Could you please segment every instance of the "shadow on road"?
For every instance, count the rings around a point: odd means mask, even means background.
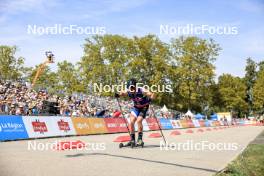
[[[205,171],[215,173],[219,171],[217,170],[204,168],[192,166],[185,165],[174,163],[166,162],[162,161],[152,160],[141,158],[132,157],[128,156],[118,155],[106,153],[78,153],[80,154],[69,155],[65,155],[65,157],[72,158],[76,157],[89,156],[93,155],[102,156],[107,156],[111,157],[127,159],[141,161],[152,163],[167,165],[179,167],[192,169]]]

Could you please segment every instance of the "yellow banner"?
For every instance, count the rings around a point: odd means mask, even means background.
[[[77,134],[80,135],[89,134],[93,134],[92,125],[90,125],[89,118],[85,118],[73,117],[75,118],[71,118],[75,129]]]
[[[100,118],[90,118],[88,119],[90,126],[91,124],[91,129],[92,133],[97,134],[103,133],[107,133],[108,132],[106,127],[104,119]]]
[[[188,128],[189,126],[187,120],[180,120],[180,123],[183,128]]]

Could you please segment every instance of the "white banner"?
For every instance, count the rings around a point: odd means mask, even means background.
[[[45,137],[56,136],[75,135],[76,135],[75,128],[74,130],[73,124],[70,118],[68,117],[44,116],[46,117],[36,116],[23,116],[22,118],[29,136],[29,138],[34,138]]]
[[[195,127],[200,127],[200,124],[198,120],[192,120],[193,123]]]
[[[149,131],[150,130],[147,122],[144,118],[142,123],[143,125],[143,131]]]
[[[143,131],[149,131],[150,130],[148,125],[145,119],[144,118],[142,122],[143,126]],[[138,126],[136,122],[135,125],[135,131],[138,131]],[[130,119],[128,117],[127,122],[128,120],[128,125],[130,123]]]

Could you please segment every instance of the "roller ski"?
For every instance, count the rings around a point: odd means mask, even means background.
[[[136,146],[137,147],[142,147],[143,149],[144,145],[143,139],[142,141],[141,139],[137,141]]]
[[[136,147],[136,143],[135,140],[132,140],[127,143],[126,144],[122,143],[119,144],[119,148],[127,147],[131,147],[132,148]]]

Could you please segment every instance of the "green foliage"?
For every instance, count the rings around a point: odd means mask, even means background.
[[[172,58],[171,62],[173,63],[171,78],[174,84],[174,91],[178,91],[179,99],[183,105],[182,108],[186,110],[187,108],[191,109],[195,109],[199,111],[203,110],[205,106],[207,106],[212,99],[212,96],[209,91],[210,87],[214,82],[214,72],[215,68],[213,63],[218,55],[220,49],[219,45],[212,40],[206,40],[195,37],[189,37],[185,38],[181,36],[180,38],[172,40],[171,47]]]
[[[16,58],[15,55],[17,48],[16,46],[10,46],[0,45],[0,79],[5,80],[16,80],[22,77],[25,70],[25,69],[23,66],[24,62],[24,58],[22,57],[20,57]]]
[[[245,100],[246,96],[246,86],[242,79],[238,77],[235,77],[229,74],[224,74],[219,77],[218,85],[219,83],[219,91],[224,104],[225,108],[230,111],[241,112],[245,112],[247,107],[247,104]]]
[[[84,92],[84,84],[83,84],[78,72],[78,71],[72,63],[65,61],[61,62],[60,62],[57,64],[58,68],[57,72],[58,84],[58,90],[63,90],[67,93],[71,94],[75,92]]]
[[[111,85],[121,80],[125,80],[127,74],[129,70],[125,68],[127,67],[130,56],[131,51],[130,50],[132,45],[131,40],[121,36],[115,35],[106,35],[104,36],[94,36],[90,38],[86,39],[86,42],[84,46],[84,55],[79,63],[79,67],[81,75],[84,79],[84,81],[87,85],[95,83],[109,84]]]
[[[164,85],[169,84],[168,77],[169,79],[168,72],[170,67],[169,64],[169,49],[167,45],[159,40],[156,36],[152,35],[148,35],[140,38],[135,36],[133,39],[134,47],[132,56],[129,61],[128,68],[130,71],[128,76],[137,78],[139,81],[148,85]],[[166,94],[164,93],[157,93],[156,101],[160,104],[165,103],[163,99]]]
[[[141,38],[135,37],[132,39],[117,35],[107,35],[103,36],[94,36],[86,40],[84,47],[85,54],[79,63],[80,72],[86,84],[91,85],[94,83],[105,85],[111,85],[123,82],[132,77],[137,78],[139,81],[149,85],[158,84],[163,84],[167,77],[166,73],[168,66],[167,60],[168,62],[169,51],[166,45],[159,40],[156,36],[150,35]],[[161,102],[161,94],[158,98]]]
[[[254,106],[256,110],[258,110],[262,111],[263,114],[264,110],[264,69],[263,69],[259,71],[257,77],[256,82],[253,89],[254,101]]]
[[[248,110],[248,114],[250,114],[252,113],[253,97],[253,87],[256,79],[257,71],[257,64],[250,58],[247,59],[247,64],[245,70],[246,71],[245,78],[245,83],[247,88],[246,92],[247,92],[246,102],[247,102],[249,108]]]

